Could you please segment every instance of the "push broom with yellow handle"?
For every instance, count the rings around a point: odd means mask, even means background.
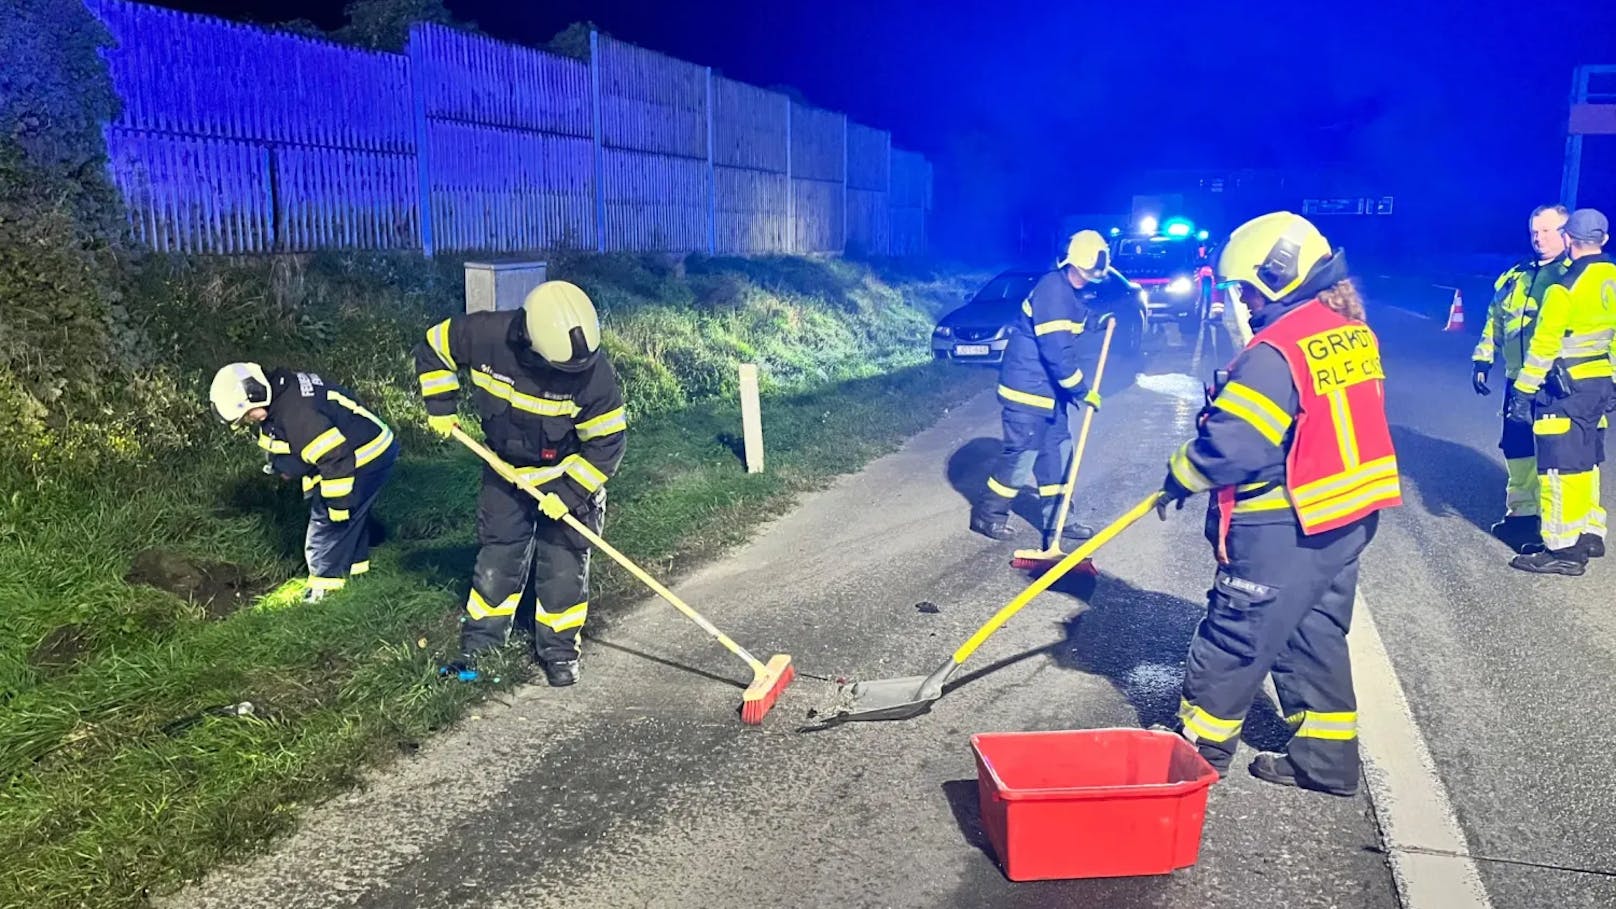
[[[756,658],[667,588],[570,513],[563,513],[560,518],[573,530],[617,562],[658,595],[703,629],[723,646],[748,664],[753,673],[753,679],[744,692],[740,714],[744,724],[758,725],[796,674],[789,654],[775,654],[765,663]],[[468,435],[458,426],[452,430],[453,437],[470,449],[502,476],[542,503],[549,494],[541,491],[492,451]]]

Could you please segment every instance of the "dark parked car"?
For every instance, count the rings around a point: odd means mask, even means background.
[[[935,359],[969,363],[997,363],[1002,360],[1010,325],[1020,314],[1021,305],[1046,270],[1015,269],[1000,273],[972,297],[970,301],[940,319],[932,336],[932,347]],[[1118,353],[1137,354],[1141,348],[1147,322],[1142,288],[1113,269],[1107,280],[1085,288],[1084,292],[1090,311],[1115,313],[1119,324],[1112,344]]]

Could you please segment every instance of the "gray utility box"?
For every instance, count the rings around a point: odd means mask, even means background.
[[[528,293],[546,280],[547,263],[543,261],[494,260],[485,262],[465,262],[465,294],[466,312],[505,311],[519,309]]]

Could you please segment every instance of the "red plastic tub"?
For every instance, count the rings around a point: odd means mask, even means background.
[[[1208,789],[1218,775],[1185,739],[1172,733],[1133,729],[977,734],[970,738],[978,769],[981,815],[986,833],[1009,879],[1019,881],[1165,874],[1197,862]]]

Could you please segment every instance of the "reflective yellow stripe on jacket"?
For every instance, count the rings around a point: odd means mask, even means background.
[[[497,398],[509,402],[515,409],[543,416],[574,417],[581,411],[579,405],[571,400],[554,400],[532,396],[516,390],[513,385],[496,378],[490,374],[474,369],[471,374],[474,385]]]
[[[332,427],[323,432],[302,449],[299,457],[307,463],[314,464],[336,449],[345,442],[346,438],[338,428]]]
[[[1337,518],[1369,503],[1395,497],[1400,494],[1400,483],[1395,457],[1387,457],[1362,464],[1355,468],[1293,490],[1297,514],[1304,526],[1310,526]]]
[[[605,437],[626,430],[627,421],[625,409],[620,407],[602,415],[576,425],[575,431],[581,441],[586,441]]]
[[[1214,407],[1225,411],[1247,423],[1272,445],[1280,446],[1294,419],[1271,399],[1260,392],[1240,382],[1231,381],[1224,385],[1213,402]]]

